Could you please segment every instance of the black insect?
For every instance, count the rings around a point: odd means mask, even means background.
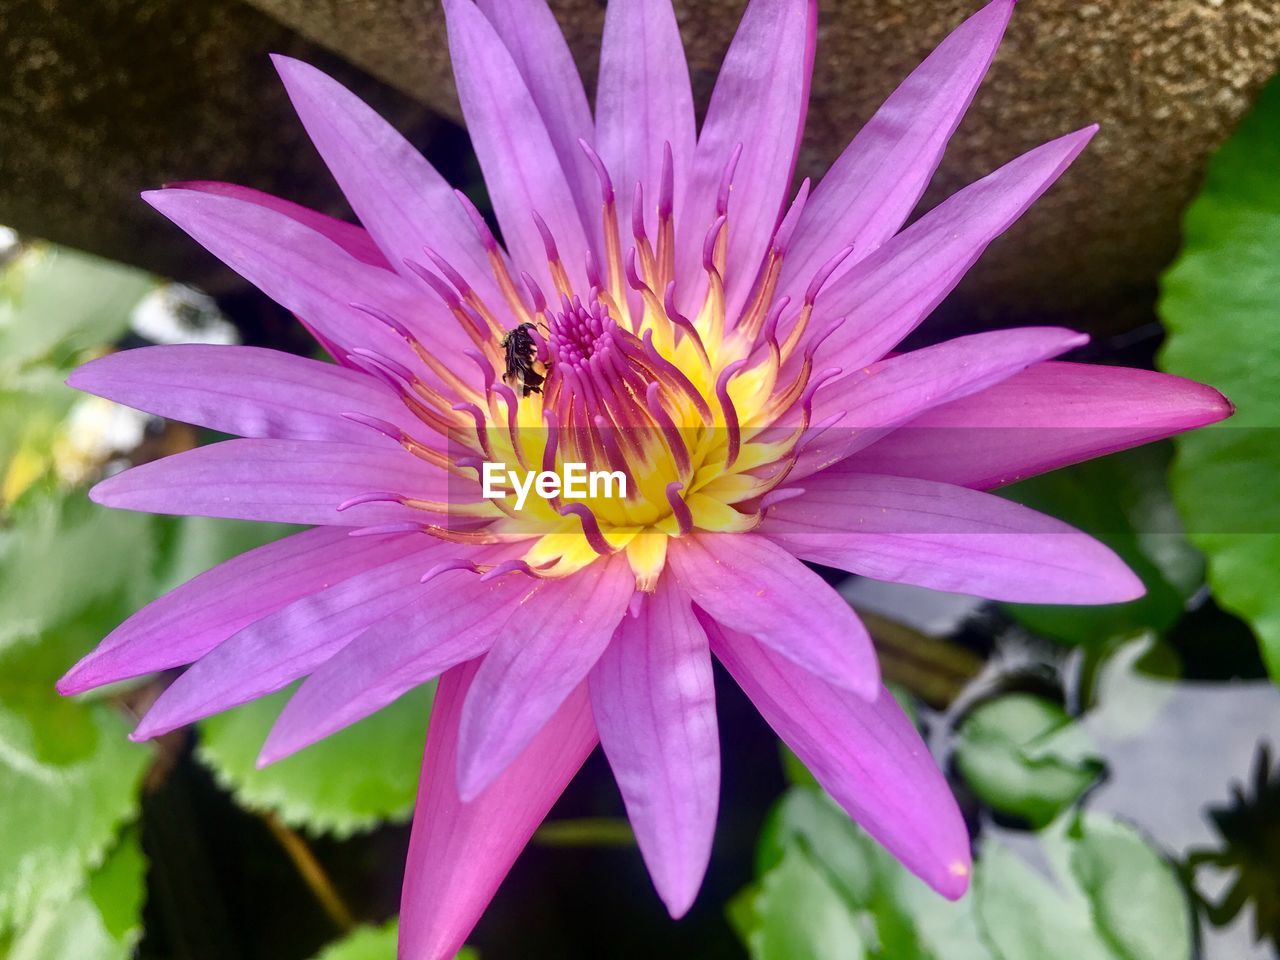
[[[531,393],[541,393],[541,386],[546,379],[533,368],[538,352],[538,346],[531,333],[535,326],[530,323],[523,323],[504,334],[501,344],[505,352],[506,369],[503,378],[508,384],[519,384],[522,397],[526,397]]]

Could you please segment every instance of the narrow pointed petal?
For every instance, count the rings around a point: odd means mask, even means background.
[[[426,246],[440,254],[488,299],[500,296],[492,280],[486,253],[453,189],[414,146],[347,88],[309,64],[281,55],[271,57],[295,108],[312,141],[355,212],[394,269],[406,274],[405,258],[420,262]]]
[[[706,534],[671,540],[667,557],[678,583],[707,614],[730,629],[749,634],[806,669],[863,697],[876,697],[880,687],[879,668],[869,634],[845,601],[824,581],[767,538],[752,534]]]
[[[624,557],[598,561],[572,576],[559,580],[542,580],[526,592],[517,609],[493,639],[493,646],[482,662],[464,706],[459,734],[458,785],[463,800],[477,796],[516,758],[568,696],[586,677],[611,639],[634,592],[634,579]]]
[[[882,358],[921,322],[958,283],[991,241],[1005,231],[1056,181],[1097,131],[1095,125],[1041,145],[953,195],[882,246],[822,292],[818,299],[810,338],[834,329],[818,350],[819,361],[853,369]]]
[[[804,560],[833,566],[867,577],[1012,602],[1074,604],[1116,603],[1134,599],[1146,592],[1142,583],[1108,547],[1066,524],[1015,503],[963,487],[912,478],[819,473],[804,480],[804,494],[771,507],[759,531]]]
[[[589,689],[601,742],[617,780],[640,849],[657,890],[674,919],[684,916],[696,897],[710,857],[718,804],[720,776],[718,735],[710,654],[705,632],[694,616],[690,601],[667,576],[634,617],[627,615],[589,677]]]
[[[552,289],[544,245],[532,215],[536,213],[545,220],[555,239],[562,260],[572,278],[581,275],[586,261],[586,234],[569,184],[537,106],[508,50],[492,26],[471,0],[444,0],[451,56],[462,111],[507,245],[517,265]]]
[[[920,477],[980,489],[993,488],[1057,468],[1149,442],[1229,418],[1234,407],[1214,388],[1168,374],[1091,364],[1047,362],[1032,367],[978,393],[931,409],[831,470]]]
[[[458,570],[444,573],[419,587],[410,602],[357,636],[319,668],[299,688],[280,715],[263,748],[259,763],[265,764],[281,759],[379,710],[413,688],[432,679],[457,664],[478,657],[490,648],[529,587],[514,576],[481,583],[473,572]]]
[[[1026,327],[964,336],[873,363],[857,372],[824,385],[815,397],[812,419],[820,424],[839,414],[840,418],[833,428],[823,431],[803,452],[789,476],[799,479],[830,465],[871,444],[891,430],[935,406],[976,393],[1039,362],[1058,356],[1089,341],[1087,335],[1061,328]]]
[[[242,554],[195,577],[143,608],[121,624],[58,682],[59,693],[74,694],[109,683],[193,662],[245,627],[295,601],[376,566],[383,551],[406,538],[352,539],[344,529],[319,528],[292,535]]]
[[[415,419],[386,387],[369,377],[348,369],[273,350],[242,346],[179,344],[129,349],[94,359],[76,369],[67,380],[67,385],[156,415],[244,437],[301,440],[331,440],[386,447],[386,440],[371,430],[340,415],[345,412],[356,412],[408,425]]]
[[[678,271],[686,307],[697,301],[703,233],[715,218],[714,206],[724,169],[738,144],[744,148],[737,166],[729,208],[728,272],[726,290],[729,316],[734,316],[746,300],[787,198],[807,109],[816,31],[816,3],[811,0],[751,0],[721,67],[696,148],[693,178],[683,214],[676,217],[683,244]]]
[[[579,140],[592,144],[595,139],[591,110],[577,66],[554,14],[544,0],[477,0],[477,4],[502,40],[516,65],[536,106],[568,182],[584,225],[593,230],[599,219],[600,198],[598,180],[589,160],[580,147]]]
[[[232,635],[193,664],[157,699],[131,736],[136,740],[147,739],[280,689],[318,667],[372,625],[394,614],[425,592],[419,581],[424,568],[429,568],[443,552],[457,553],[458,546],[420,536],[408,536],[383,544],[367,570],[293,602]]]
[[[846,272],[899,230],[919,200],[937,168],[947,144],[971,102],[995,54],[1016,0],[992,0],[945,39],[888,99],[825,174],[805,208],[784,264],[780,289],[798,300],[815,273],[845,247],[852,246],[854,251],[837,269],[832,280]]]
[[[656,212],[665,143],[671,144],[675,210],[683,209],[696,143],[695,116],[687,63],[681,36],[670,0],[614,0],[606,9],[596,101],[597,150],[615,181],[620,223],[630,224],[635,183],[640,182],[650,210],[646,211],[646,224],[650,236],[656,235]]]
[[[584,684],[573,691],[518,757],[474,801],[461,803],[456,790],[457,739],[463,702],[478,666],[475,662],[453,668],[442,677],[434,699],[401,899],[399,960],[451,960],[465,940],[519,853],[598,741]]]
[[[167,188],[197,191],[229,197],[261,206],[283,214],[312,230],[328,238],[357,260],[382,269],[391,269],[391,264],[367,230],[356,224],[341,220],[285,199],[246,186],[218,181],[185,181],[168,183]]]
[[[394,502],[362,503],[342,512],[337,509],[347,500],[374,491],[392,491],[424,500],[447,501],[451,492],[451,480],[401,449],[382,449],[361,444],[260,439],[236,439],[203,446],[129,469],[100,482],[90,492],[91,499],[105,506],[145,512],[318,525],[349,526],[440,520],[440,516]]]
[[[823,681],[745,635],[705,622],[713,651],[771,726],[850,816],[915,874],[948,899],[957,900],[968,887],[971,870],[969,839],[963,819],[944,777],[911,722],[888,690],[869,702]]]
[[[351,306],[354,302],[372,305],[401,320],[425,340],[459,352],[471,345],[452,318],[397,275],[355,260],[333,241],[280,212],[235,197],[178,188],[146,192],[143,198],[244,278],[282,306],[300,316],[328,340],[346,349],[366,346],[416,367],[418,362],[399,335]]]

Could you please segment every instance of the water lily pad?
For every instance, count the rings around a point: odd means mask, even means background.
[[[1159,359],[1164,370],[1213,384],[1237,405],[1236,417],[1222,425],[1179,437],[1170,484],[1194,543],[1207,555],[1209,582],[1220,604],[1248,621],[1258,635],[1271,676],[1280,682],[1280,590],[1276,590],[1275,571],[1280,568],[1280,431],[1280,230],[1280,78],[1267,86],[1250,115],[1210,163],[1202,192],[1186,212],[1182,255],[1163,277],[1159,311],[1170,335]]]
[[[1081,750],[1072,750],[1070,758],[1059,752],[1036,749],[1047,742],[1060,742],[1067,728],[1080,733],[1069,715],[1058,704],[1034,695],[1017,693],[1002,696],[977,707],[964,721],[957,735],[955,759],[960,772],[983,800],[997,810],[1022,817],[1035,827],[1045,826],[1075,801],[1097,779],[1101,765],[1079,757]]]
[[[974,899],[983,935],[999,960],[1182,960],[1193,957],[1191,910],[1174,871],[1135,829],[1116,820],[1096,815],[1061,821],[1033,839],[1021,836],[1018,849],[990,835],[983,844],[975,873]]]
[[[762,877],[758,885],[743,892],[732,907],[731,918],[747,946],[751,960],[861,960],[867,955],[853,913],[819,868],[798,847],[787,847],[779,863]]]
[[[866,955],[875,960],[990,960],[990,954],[979,940],[970,900],[948,902],[908,871],[861,829],[819,788],[800,786],[788,791],[770,814],[757,847],[757,875],[767,879],[793,851],[801,851],[842,899],[860,934]]]

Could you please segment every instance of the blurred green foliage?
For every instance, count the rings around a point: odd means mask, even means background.
[[[135,831],[126,831],[100,868],[89,875],[86,882],[67,898],[47,897],[31,920],[6,945],[0,940],[5,960],[128,960],[142,934],[140,915],[145,892],[145,861]]]
[[[1263,92],[1255,108],[1211,162],[1203,190],[1185,214],[1183,253],[1163,278],[1159,312],[1170,334],[1159,360],[1164,370],[1206,382],[1222,390],[1238,409],[1233,419],[1218,426],[1179,437],[1171,481],[1174,494],[1195,543],[1208,556],[1209,580],[1219,603],[1248,621],[1258,635],[1271,676],[1280,681],[1280,495],[1280,272],[1280,82],[1277,78]]]
[[[0,956],[7,960],[105,960],[129,957],[141,933],[145,864],[137,832],[128,825],[139,816],[141,783],[155,750],[127,739],[132,713],[149,702],[146,677],[78,698],[62,698],[53,687],[58,678],[118,624],[155,597],[227,558],[290,532],[287,526],[156,516],[100,509],[84,493],[112,457],[130,453],[112,439],[122,422],[131,446],[143,437],[142,418],[103,400],[77,395],[62,384],[68,372],[83,360],[103,352],[128,329],[130,313],[157,281],[129,269],[47,245],[33,245],[0,268],[0,584],[0,844]],[[432,692],[429,686],[311,750],[264,771],[254,767],[256,752],[285,693],[208,721],[199,755],[247,807],[275,812],[292,825],[344,835],[406,816],[412,805]]]
[[[275,812],[285,823],[343,837],[388,821],[406,820],[414,803],[434,685],[424,685],[413,690],[388,707],[294,755],[261,769],[256,766],[256,756],[290,691],[280,691],[201,722],[198,755],[246,808]]]
[[[1148,593],[1134,602],[1097,606],[1005,605],[1008,610],[1032,631],[1071,644],[1103,645],[1114,638],[1143,629],[1166,631],[1182,616],[1187,601],[1203,581],[1203,559],[1182,531],[1165,478],[1171,454],[1167,445],[1158,444],[1122,452],[1041,475],[1001,491],[1003,495],[1084,530],[1110,546],[1142,578]]]
[[[939,897],[861,830],[818,787],[805,783],[794,785],[775,806],[761,835],[757,852],[757,880],[731,903],[728,915],[755,960],[1029,960],[1191,960],[1192,912],[1175,872],[1134,828],[1109,817],[1067,812],[1035,834],[987,833],[979,845],[972,895],[955,904]]]
[[[126,827],[139,814],[138,790],[152,750],[127,741],[128,718],[106,698],[59,698],[54,689],[55,680],[113,626],[151,595],[156,522],[145,516],[104,513],[89,504],[74,483],[83,473],[89,453],[79,448],[67,421],[76,401],[60,383],[76,358],[122,333],[131,308],[155,283],[146,275],[79,254],[38,246],[25,249],[0,272],[0,584],[0,820],[0,954],[11,960],[70,957],[98,960],[129,957],[140,933],[144,864],[136,832]]]
[[[379,927],[361,926],[323,950],[314,960],[396,960],[398,923],[394,920]],[[464,948],[456,956],[456,960],[480,960],[479,954],[472,949]]]

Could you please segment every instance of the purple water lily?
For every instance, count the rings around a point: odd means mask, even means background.
[[[597,742],[604,745],[656,890],[676,918],[692,904],[708,862],[719,796],[719,748],[712,679],[713,654],[834,798],[905,865],[948,898],[963,895],[971,874],[968,833],[947,785],[911,723],[882,685],[869,635],[849,607],[802,559],[872,577],[1009,601],[1106,604],[1139,597],[1143,585],[1108,548],[1066,525],[985,492],[1009,481],[1217,421],[1231,408],[1212,388],[1151,372],[1053,361],[1086,338],[1056,327],[977,333],[909,353],[893,353],[998,235],[1061,175],[1095,131],[1074,131],[1013,160],[902,229],[994,55],[1014,0],[995,0],[959,27],[897,90],[817,185],[789,194],[807,103],[817,12],[811,0],[750,0],[699,131],[677,25],[668,0],[610,0],[594,114],[554,17],[542,0],[444,0],[457,87],[505,244],[499,244],[476,209],[371,110],[317,69],[281,57],[276,64],[306,128],[364,226],[360,228],[243,187],[201,181],[145,194],[147,201],[305,323],[336,364],[247,347],[165,346],[119,352],[80,367],[70,384],[135,408],[242,436],[137,467],[94,487],[97,502],[126,509],[307,524],[314,528],[244,554],[190,581],[128,619],[60,682],[64,694],[189,663],[133,734],[148,738],[304,679],[269,736],[263,762],[291,754],[438,676],[400,915],[402,957],[449,958],[464,940],[522,847]],[[625,496],[481,496],[482,465],[501,462],[515,486],[575,462],[630,478]]]

